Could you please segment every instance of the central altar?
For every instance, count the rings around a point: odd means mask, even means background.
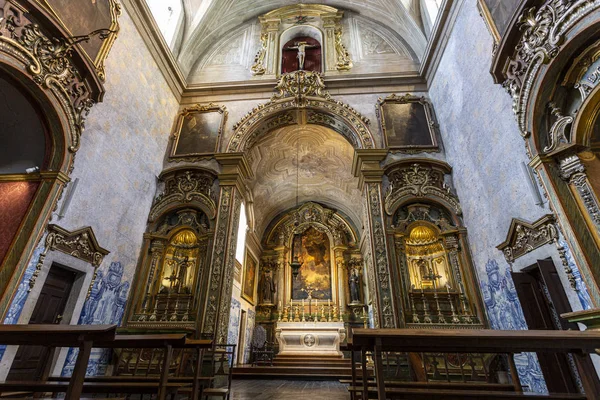
[[[277,322],[276,327],[276,338],[279,344],[279,355],[285,355],[308,356],[341,356],[344,354],[340,350],[340,343],[346,338],[346,333],[343,322]]]

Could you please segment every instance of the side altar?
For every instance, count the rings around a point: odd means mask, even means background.
[[[279,344],[279,355],[310,356],[344,356],[340,350],[340,344],[344,341],[346,334],[344,322],[277,322],[275,332],[276,338]]]

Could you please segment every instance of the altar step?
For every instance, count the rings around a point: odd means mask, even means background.
[[[284,379],[333,380],[351,378],[351,361],[340,357],[324,356],[317,357],[295,356],[276,356],[273,362],[273,366],[265,365],[243,365],[234,367],[232,372],[234,379],[275,379],[279,378]]]

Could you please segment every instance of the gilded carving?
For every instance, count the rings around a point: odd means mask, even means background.
[[[29,287],[28,292],[32,290],[43,265],[46,256],[49,251],[59,251],[79,259],[90,264],[96,269],[102,262],[104,258],[110,252],[99,245],[91,227],[81,228],[72,232],[53,224],[49,224],[45,242],[45,247],[39,258],[35,271],[29,281]],[[92,281],[90,290],[94,282]]]
[[[68,112],[68,117],[70,125],[70,138],[69,151],[76,152],[80,144],[80,137],[85,127],[85,120],[95,102],[91,97],[91,89],[73,63],[71,58],[75,45],[96,36],[105,41],[112,32],[107,29],[97,30],[87,35],[70,38],[48,37],[41,27],[29,20],[30,15],[19,6],[7,0],[3,10],[5,16],[0,21],[0,50],[11,55],[23,63],[35,82],[40,86],[53,92]]]
[[[516,116],[523,137],[529,137],[526,126],[526,111],[533,86],[542,65],[546,64],[559,53],[565,34],[587,15],[600,7],[600,0],[580,0],[576,1],[566,0],[547,0],[538,8],[532,7],[525,10],[519,21],[521,37],[513,55],[509,60],[507,71],[507,78],[503,85],[513,99],[513,110]]]
[[[385,171],[390,183],[387,190],[385,198],[385,209],[388,214],[391,215],[399,203],[408,198],[421,198],[430,196],[441,199],[453,209],[451,210],[458,215],[462,215],[462,211],[457,197],[446,183],[445,176],[449,171],[448,167],[437,166],[433,164],[425,162],[417,162],[419,163],[394,165],[391,166]]]
[[[164,189],[155,199],[149,215],[149,221],[154,221],[167,209],[176,204],[182,204],[196,202],[202,204],[209,218],[214,218],[216,210],[215,199],[215,194],[212,189],[216,176],[208,171],[193,169],[195,170],[182,170],[168,171],[161,174],[161,181],[164,182]]]
[[[254,62],[251,68],[253,75],[261,75],[265,74],[266,70],[265,61],[267,51],[268,41],[268,34],[264,32],[261,35],[260,40],[261,42],[260,47],[254,59]]]
[[[548,135],[549,144],[542,150],[546,153],[552,152],[562,145],[570,143],[570,127],[575,119],[571,115],[564,116],[561,110],[552,103],[550,102],[551,112],[557,119],[552,126]]]
[[[506,240],[500,245],[496,247],[502,251],[507,262],[511,265],[520,257],[542,246],[550,243],[554,243],[558,252],[566,274],[572,288],[577,291],[576,281],[567,259],[565,248],[559,243],[559,232],[553,215],[549,214],[532,223],[515,218],[512,220]]]
[[[333,100],[327,91],[321,74],[308,71],[298,71],[281,76],[275,88],[276,92],[269,102],[256,106],[233,126],[234,132],[225,152],[244,152],[261,133],[266,132],[265,121],[270,121],[273,117],[281,114],[288,115],[292,111],[299,108],[325,112],[336,121],[336,125],[328,125],[329,119],[321,119],[323,125],[330,126],[333,130],[345,132],[345,136],[349,135],[355,137],[356,147],[367,149],[374,148],[374,140],[368,128],[369,120],[348,105],[340,101]],[[286,117],[286,124],[291,123],[290,117]],[[345,130],[339,127],[344,126]]]
[[[226,246],[229,227],[230,213],[234,191],[234,186],[224,186],[221,189],[214,248],[212,260],[212,267],[208,290],[208,300],[202,332],[213,335],[217,327],[217,320],[218,314],[217,310],[219,301],[222,278],[222,273],[225,267]]]
[[[335,29],[334,33],[335,37],[335,47],[337,59],[336,68],[340,71],[346,71],[351,69],[353,65],[352,60],[351,62],[350,56],[346,48],[342,42],[342,30],[341,25]]]

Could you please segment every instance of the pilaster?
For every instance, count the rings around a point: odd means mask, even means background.
[[[368,245],[372,254],[371,261],[367,266],[368,274],[375,277],[375,290],[370,293],[374,306],[374,317],[376,321],[376,325],[382,328],[396,328],[398,320],[391,281],[390,260],[385,232],[382,185],[382,179],[384,172],[379,163],[387,156],[387,150],[381,149],[372,149],[370,150],[356,150],[353,163],[353,174],[359,178],[359,186],[366,201],[365,216]]]
[[[212,254],[212,262],[207,296],[206,311],[202,333],[211,337],[218,343],[226,343],[229,323],[230,305],[233,286],[234,265],[237,240],[237,234],[245,180],[252,176],[245,156],[241,153],[227,153],[214,156],[222,167],[219,177],[220,192],[215,237]]]

